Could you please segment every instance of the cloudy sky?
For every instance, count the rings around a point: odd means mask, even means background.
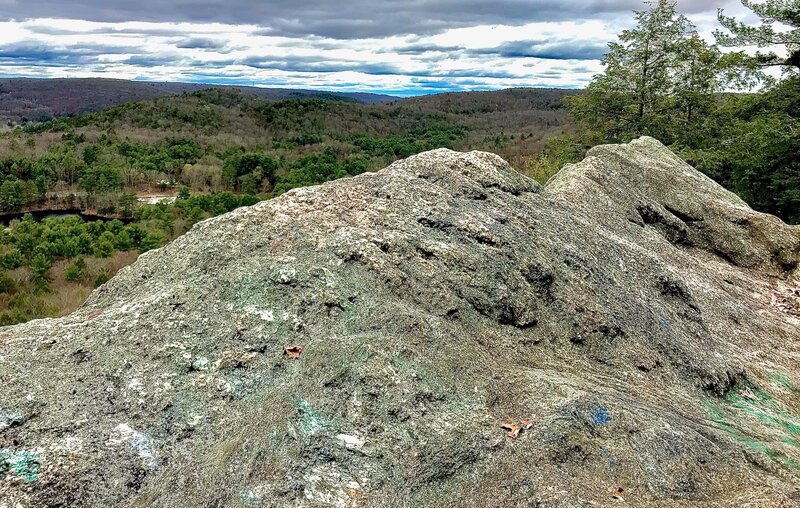
[[[377,92],[405,95],[455,90],[493,89],[523,86],[582,87],[601,69],[600,60],[608,41],[633,22],[631,11],[645,5],[639,0],[514,0],[502,2],[479,0],[0,0],[0,75],[40,77],[107,77],[162,81],[177,81]],[[716,25],[716,9],[723,6],[728,13],[745,13],[738,0],[678,0],[679,7],[708,38]]]

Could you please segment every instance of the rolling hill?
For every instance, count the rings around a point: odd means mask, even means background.
[[[0,78],[0,120],[4,122],[22,123],[30,121],[41,121],[60,116],[69,116],[96,111],[133,101],[179,94],[220,86],[206,84],[171,82],[150,82],[97,78],[35,79],[29,78]],[[354,101],[370,104],[386,102],[397,98],[392,96],[366,93],[348,93],[295,89],[231,86],[222,88],[234,89],[269,100],[325,98]]]
[[[251,151],[268,152],[287,161],[333,148],[341,153],[368,152],[370,157],[381,155],[369,167],[376,170],[395,159],[426,149],[446,146],[458,149],[485,149],[499,153],[522,171],[541,148],[544,138],[572,129],[560,99],[574,91],[546,89],[512,89],[494,92],[474,92],[433,95],[364,104],[367,99],[376,101],[387,96],[330,94],[303,91],[225,87],[179,92],[185,84],[166,84],[143,89],[150,94],[171,94],[128,102],[99,111],[30,125],[22,132],[12,133],[0,139],[0,158],[37,158],[64,145],[64,135],[82,138],[76,153],[99,140],[157,145],[174,138],[189,139],[197,143],[204,154],[218,156],[227,149],[235,147]],[[124,86],[105,100],[112,101],[132,95],[131,82],[121,82]],[[443,131],[453,138],[446,142],[432,139]],[[368,147],[365,138],[384,145]],[[174,168],[160,167],[160,173],[170,173]]]

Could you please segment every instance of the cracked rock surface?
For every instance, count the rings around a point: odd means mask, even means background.
[[[519,174],[494,154],[435,150],[400,161],[379,172],[304,189],[206,221],[162,249],[146,253],[98,290],[72,315],[0,329],[0,507],[469,507],[682,506],[798,506],[800,493],[800,229],[753,210],[650,138],[643,138],[627,144],[594,147],[583,162],[565,168],[543,187]]]

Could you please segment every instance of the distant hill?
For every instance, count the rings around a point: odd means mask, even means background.
[[[235,89],[269,100],[324,98],[351,101],[369,104],[384,103],[398,98],[393,96],[367,93],[351,93],[293,89],[248,87],[171,82],[148,82],[94,78],[41,79],[23,78],[0,79],[0,120],[18,123],[47,120],[59,116],[71,116],[83,113],[98,111],[127,102],[160,97],[211,88],[226,88]]]
[[[515,167],[525,170],[542,147],[545,139],[574,129],[562,104],[563,97],[577,92],[573,90],[523,88],[492,91],[449,93],[400,99],[368,104],[363,101],[390,97],[367,94],[338,94],[300,90],[263,89],[248,87],[221,87],[191,90],[195,85],[172,83],[153,84],[121,81],[116,93],[105,99],[88,88],[95,81],[88,81],[83,96],[96,95],[95,102],[115,100],[122,103],[102,110],[31,125],[26,131],[38,133],[33,149],[14,141],[15,137],[0,138],[0,160],[7,157],[40,158],[62,139],[51,134],[74,132],[93,142],[111,131],[121,140],[156,145],[175,137],[195,140],[208,154],[234,146],[253,151],[269,152],[290,162],[308,154],[321,153],[331,147],[346,153],[381,152],[380,160],[370,161],[370,168],[377,170],[392,159],[427,149],[444,146],[463,150],[478,149],[499,153]],[[129,85],[150,87],[144,91],[161,96],[139,100],[125,99]],[[380,141],[381,146],[366,146],[363,136]],[[74,87],[75,80],[65,80]],[[107,92],[112,88],[107,86],[101,90]]]
[[[481,114],[503,112],[509,112],[555,110],[563,108],[562,99],[566,96],[575,94],[577,90],[569,89],[545,88],[512,88],[495,91],[454,92],[436,94],[400,99],[389,102],[390,105],[401,102],[407,107],[416,106],[433,111],[456,114]]]
[[[386,103],[387,108],[400,107],[432,115],[443,115],[451,122],[467,126],[469,130],[459,148],[473,148],[491,151],[500,154],[516,168],[523,170],[528,167],[528,162],[542,149],[545,138],[574,130],[575,126],[569,119],[562,101],[564,97],[576,94],[578,90],[535,88],[515,88],[495,91],[454,92],[408,98]]]

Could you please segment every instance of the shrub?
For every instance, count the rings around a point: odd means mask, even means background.
[[[133,241],[130,235],[126,230],[122,230],[115,236],[114,245],[115,249],[122,251],[130,250],[133,246]]]
[[[166,243],[166,239],[162,233],[158,232],[148,232],[142,241],[141,246],[142,250],[145,251],[157,248],[162,246]]]
[[[87,266],[85,261],[83,257],[77,257],[67,268],[64,274],[65,280],[73,282],[78,281],[82,279],[86,276],[87,270]]]
[[[106,271],[101,271],[103,272],[99,273],[95,279],[94,283],[94,287],[96,288],[107,282],[111,278],[110,274]]]
[[[112,241],[106,240],[102,240],[95,245],[94,250],[94,255],[98,257],[105,258],[109,257],[113,254],[114,250],[114,245]]]
[[[15,281],[5,273],[0,273],[0,293],[14,293],[17,289],[17,285]]]
[[[49,291],[49,280],[47,274],[52,264],[52,259],[44,253],[38,253],[31,259],[31,270],[33,281],[33,288],[35,293],[45,292]]]
[[[0,268],[8,270],[14,269],[22,266],[23,262],[23,258],[19,251],[15,249],[8,253],[4,255],[0,256]]]

